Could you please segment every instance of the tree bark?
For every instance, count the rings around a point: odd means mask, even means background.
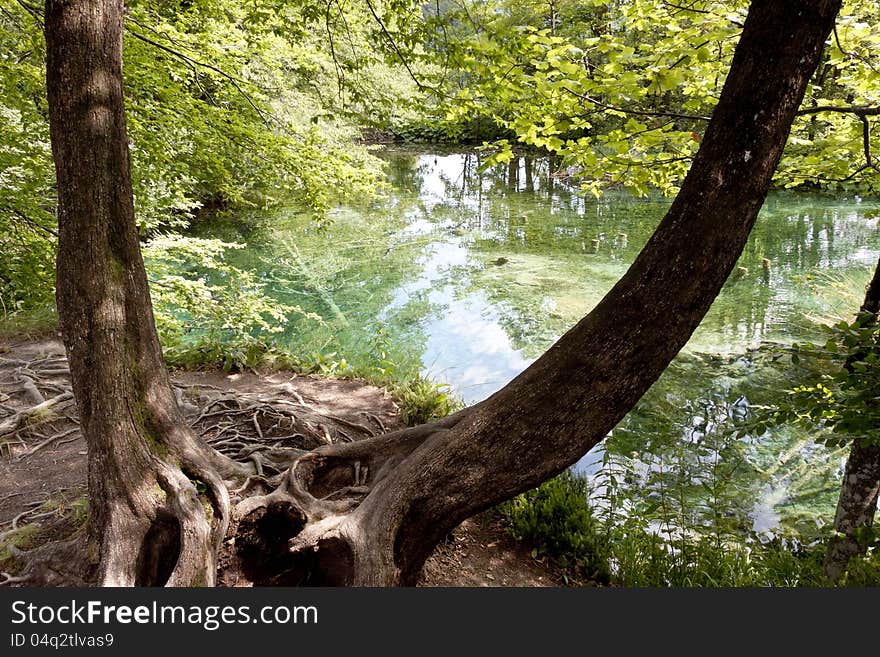
[[[307,558],[327,575],[321,583],[381,586],[414,583],[427,556],[439,540],[465,518],[560,473],[600,442],[661,374],[700,323],[738,259],[760,209],[809,80],[817,66],[841,2],[837,1],[754,1],[751,6],[722,94],[690,171],[667,215],[627,273],[593,310],[516,379],[479,406],[431,428],[423,427],[418,438],[404,433],[398,443],[348,445],[317,450],[295,464],[284,487],[273,493],[305,510],[305,521],[297,526],[291,545],[294,557]],[[331,481],[358,492],[329,506],[322,499]],[[253,498],[240,510],[244,515],[265,513],[266,506]],[[392,458],[384,450],[393,445],[399,450]]]
[[[824,561],[825,574],[831,582],[838,582],[846,571],[851,558],[866,555],[868,544],[864,539],[864,531],[872,528],[880,494],[880,441],[858,437],[853,440],[847,462],[839,496],[834,525],[837,535],[832,537],[827,548]],[[861,325],[876,324],[880,310],[880,261],[878,261],[873,277],[866,289],[866,295],[859,314]]]
[[[87,552],[98,569],[97,580],[101,585],[212,584],[215,578],[217,551],[229,518],[229,496],[220,474],[232,474],[243,469],[203,446],[191,433],[177,408],[159,346],[135,221],[122,90],[122,0],[46,0],[45,25],[50,133],[57,178],[59,238],[57,265],[57,307],[83,433],[88,446],[88,486],[90,505]],[[208,494],[200,496],[194,483],[196,479],[207,485]]]

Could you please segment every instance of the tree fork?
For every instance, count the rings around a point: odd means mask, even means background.
[[[356,583],[354,557],[349,538],[339,532],[349,515],[374,488],[388,477],[416,450],[429,439],[448,432],[482,405],[478,404],[438,421],[392,432],[364,440],[320,447],[299,458],[284,473],[278,486],[267,495],[247,497],[235,506],[236,548],[242,569],[256,584],[309,585],[350,585]]]
[[[244,468],[201,444],[188,428],[176,404],[159,346],[134,214],[122,86],[122,0],[46,0],[45,25],[50,133],[57,178],[59,239],[57,263],[57,302],[61,331],[69,359],[71,381],[88,450],[89,526],[89,555],[98,568],[98,583],[107,585],[213,584],[216,568],[216,553],[227,527],[230,502],[222,477],[247,474]],[[207,485],[208,499],[200,501],[194,478]]]

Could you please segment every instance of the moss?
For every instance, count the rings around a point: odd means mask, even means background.
[[[124,283],[128,277],[129,266],[121,260],[122,259],[111,254],[108,260],[110,271],[114,279],[120,283]]]
[[[6,534],[0,542],[0,571],[14,575],[18,574],[21,565],[17,559],[12,555],[12,547],[24,550],[30,549],[34,547],[39,543],[38,538],[41,529],[40,525],[34,524],[27,524]]]
[[[170,453],[166,444],[143,426],[141,433],[151,453],[160,458],[167,461],[167,458]]]
[[[199,498],[205,513],[205,517],[210,521],[212,520],[214,515],[213,506],[210,500],[207,495],[201,494]]]
[[[172,453],[167,444],[162,438],[160,433],[152,424],[149,419],[150,413],[145,403],[139,394],[135,399],[136,411],[136,419],[140,433],[152,454],[167,462]]]
[[[207,580],[207,567],[203,567],[196,576],[193,581],[192,586],[197,587],[205,587]]]
[[[100,562],[100,549],[99,544],[95,541],[89,540],[85,552],[85,556],[89,563],[96,565]]]
[[[83,496],[70,503],[69,508],[72,520],[79,525],[85,525],[88,518],[89,506],[87,497]]]

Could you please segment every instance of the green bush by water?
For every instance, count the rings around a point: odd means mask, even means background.
[[[498,509],[510,524],[511,533],[518,539],[527,541],[535,545],[537,553],[543,553],[560,560],[567,566],[574,569],[582,569],[589,573],[597,573],[605,579],[608,572],[608,553],[598,523],[588,502],[588,481],[567,472],[500,505]]]
[[[586,478],[566,472],[536,488],[499,505],[498,510],[508,523],[510,532],[517,538],[535,546],[534,555],[546,554],[554,558],[568,572],[577,577],[587,576],[602,583],[625,587],[783,587],[828,586],[821,567],[826,544],[821,541],[808,545],[779,538],[761,541],[757,536],[733,536],[710,526],[683,536],[670,538],[653,531],[637,518],[622,519],[589,504],[590,486]],[[842,584],[853,586],[880,586],[880,553],[874,549],[865,559],[854,559]]]

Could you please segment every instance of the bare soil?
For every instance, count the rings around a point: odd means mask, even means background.
[[[79,431],[69,383],[63,346],[56,339],[18,340],[0,340],[0,569],[14,573],[16,559],[42,541],[56,539],[75,533],[82,524],[86,485],[86,446]],[[316,417],[331,418],[326,424],[309,425],[313,439],[359,439],[364,431],[377,432],[402,427],[398,406],[385,390],[361,381],[305,376],[285,371],[229,373],[214,370],[177,372],[172,376],[187,418],[206,440],[216,445],[229,442],[222,432],[242,437],[242,424],[234,425],[236,415],[259,404],[264,415],[247,415],[256,435],[271,437],[265,418],[273,419],[272,404],[288,401],[314,411]],[[531,557],[531,548],[510,537],[497,513],[489,510],[462,523],[436,550],[425,566],[419,586],[466,587],[497,586],[527,587],[564,585],[562,574],[551,564]],[[3,576],[0,585],[53,584],[53,578],[18,581],[13,574]],[[238,572],[224,572],[220,582],[234,586],[250,585]],[[229,406],[229,400],[246,400],[250,406]],[[38,413],[27,413],[42,401],[47,407]]]

